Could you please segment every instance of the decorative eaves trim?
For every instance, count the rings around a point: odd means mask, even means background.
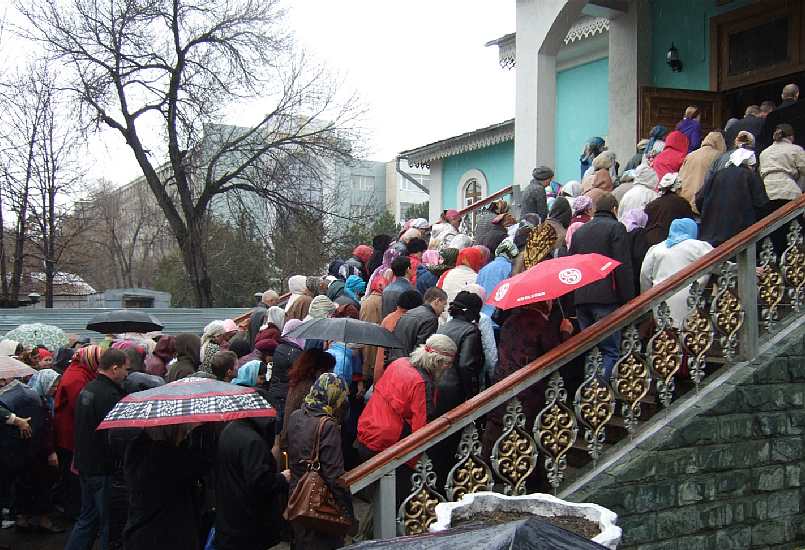
[[[485,148],[505,142],[514,140],[514,119],[506,121],[439,141],[417,148],[401,152],[399,156],[406,159],[410,165],[418,167],[430,167],[430,162]]]
[[[610,25],[610,20],[603,17],[596,18],[586,18],[579,21],[573,25],[564,38],[564,44],[567,45],[579,41],[584,40],[609,31]],[[516,33],[510,33],[498,39],[485,43],[486,47],[496,45],[499,49],[499,62],[502,68],[509,69],[515,68],[516,60]]]

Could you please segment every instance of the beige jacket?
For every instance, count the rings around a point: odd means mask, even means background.
[[[704,139],[700,148],[689,153],[686,157],[679,171],[679,179],[682,185],[678,194],[690,203],[694,213],[699,214],[695,204],[695,195],[704,183],[705,178],[714,161],[727,150],[723,135],[719,132],[710,132]]]
[[[798,198],[802,193],[800,182],[805,174],[805,150],[798,145],[792,144],[784,141],[774,143],[762,152],[759,159],[760,167],[759,173],[763,181],[769,200],[792,200]]]

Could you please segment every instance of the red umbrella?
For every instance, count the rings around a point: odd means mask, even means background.
[[[502,281],[497,285],[486,302],[501,309],[511,309],[529,304],[558,298],[572,291],[607,277],[621,263],[600,254],[578,254],[545,261],[520,274]]]
[[[240,386],[205,378],[188,377],[162,386],[130,394],[119,401],[96,429],[123,428],[140,428],[191,423],[227,421],[250,417],[274,417],[277,413],[262,396],[253,388]]]

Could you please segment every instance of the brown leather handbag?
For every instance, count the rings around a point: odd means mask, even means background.
[[[352,525],[351,519],[344,514],[336,501],[332,492],[320,474],[319,451],[320,437],[324,423],[329,419],[323,416],[319,423],[314,445],[310,458],[306,461],[307,471],[299,480],[288,500],[288,504],[284,514],[285,519],[290,522],[317,531],[336,536],[342,536],[348,533]]]

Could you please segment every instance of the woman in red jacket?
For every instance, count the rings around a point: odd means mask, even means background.
[[[77,476],[71,472],[71,467],[74,448],[74,426],[75,410],[79,394],[88,383],[96,378],[98,365],[103,351],[97,344],[79,349],[73,356],[71,362],[60,379],[54,398],[54,428],[56,440],[56,449],[61,475],[61,485],[60,498],[68,516],[77,516],[80,508],[80,488]]]
[[[457,350],[456,345],[448,335],[433,335],[408,358],[404,357],[394,361],[385,369],[382,377],[374,386],[373,392],[358,422],[358,452],[362,460],[368,459],[426,425],[432,419],[437,398],[436,386],[443,374],[453,363]],[[410,491],[410,475],[416,462],[415,458],[399,468],[396,477],[398,506]]]

